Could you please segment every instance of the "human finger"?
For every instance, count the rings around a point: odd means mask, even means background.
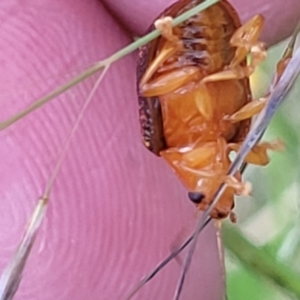
[[[111,67],[96,93],[92,103],[86,112],[63,163],[61,171],[57,177],[50,197],[48,210],[25,270],[23,280],[15,299],[122,299],[134,284],[169,252],[169,247],[175,235],[192,215],[194,208],[186,203],[186,193],[165,164],[146,150],[140,141],[135,84],[136,56],[129,56]],[[2,93],[1,119],[8,117],[66,80],[68,73],[108,56],[129,43],[129,39],[124,31],[97,1],[61,1],[57,0],[34,5],[3,2],[1,10],[6,18],[0,33],[2,37],[1,58],[7,68],[1,73]],[[98,76],[98,74],[1,133],[1,169],[0,268],[3,270],[20,240],[35,203],[43,191],[74,121]],[[220,271],[213,228],[209,228],[202,236],[200,253],[191,273],[195,275],[186,291],[188,298],[192,299],[197,292],[207,299],[217,299],[221,293]],[[139,294],[141,298],[170,299],[181,266],[173,263]],[[201,274],[201,284],[195,274]]]

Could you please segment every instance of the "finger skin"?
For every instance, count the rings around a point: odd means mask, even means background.
[[[136,58],[133,54],[116,63],[108,72],[85,115],[74,139],[53,188],[47,212],[30,257],[16,299],[54,300],[59,299],[123,299],[132,287],[167,254],[174,237],[193,215],[195,208],[188,202],[185,190],[162,160],[149,153],[141,144],[135,83]],[[33,5],[19,1],[1,3],[2,20],[1,35],[1,60],[3,68],[1,75],[1,120],[11,115],[54,88],[82,68],[113,53],[130,42],[124,31],[113,19],[100,2],[79,0],[44,0]],[[27,221],[38,198],[42,193],[62,146],[81,107],[97,77],[95,76],[1,133],[0,178],[0,271],[4,268],[21,238]],[[184,292],[184,299],[221,299],[222,287],[214,228],[209,226],[201,236]],[[181,266],[174,262],[148,284],[134,299],[171,299]]]
[[[265,17],[266,21],[263,33],[261,39],[269,45],[274,44],[290,35],[300,19],[300,0],[276,0],[268,1],[254,0],[250,1],[238,0],[231,0],[230,2],[240,15],[242,21],[244,22],[248,20],[256,14],[260,13]],[[147,31],[149,27],[160,13],[165,10],[168,6],[177,1],[171,0],[155,0],[151,1],[131,0],[133,1],[121,0],[117,1],[113,0],[102,0],[114,14],[116,18],[120,20],[126,27],[136,35],[142,35]]]

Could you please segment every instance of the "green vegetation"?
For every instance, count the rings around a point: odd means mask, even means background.
[[[263,140],[282,139],[286,145],[286,150],[282,153],[271,153],[271,163],[263,168],[250,166],[244,177],[253,183],[252,197],[243,199],[237,198],[237,207],[238,223],[235,227],[225,224],[223,233],[225,245],[227,249],[227,275],[228,297],[231,300],[251,299],[260,300],[270,299],[275,300],[300,299],[300,236],[299,207],[300,171],[298,167],[300,160],[299,144],[300,140],[299,123],[299,105],[300,81],[298,80],[294,88],[276,114]],[[255,97],[263,96],[274,73],[275,64],[279,59],[286,44],[286,42],[272,48],[269,52],[268,60],[261,65],[251,80]]]

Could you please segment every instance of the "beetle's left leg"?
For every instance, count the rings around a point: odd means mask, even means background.
[[[278,82],[282,75],[287,65],[291,58],[292,58],[295,46],[296,40],[300,30],[300,22],[299,22],[295,29],[287,46],[284,52],[282,57],[278,63],[277,62],[275,75],[274,77],[270,87],[269,89],[270,93],[274,88]]]
[[[268,150],[278,151],[283,151],[285,147],[283,141],[279,140],[275,140],[277,141],[269,142],[262,142],[253,147],[251,151],[248,154],[245,160],[245,162],[249,163],[250,164],[259,165],[263,166],[269,163],[270,159],[267,153]],[[234,143],[230,143],[229,145],[228,143],[228,149],[238,152],[240,148],[241,144]]]
[[[162,35],[166,40],[166,41],[163,47],[155,58],[151,63],[144,74],[140,82],[141,87],[149,81],[149,80],[162,64],[179,50],[182,48],[182,42],[173,32],[172,17],[164,17],[164,18],[156,20],[154,24],[156,28],[160,31]]]

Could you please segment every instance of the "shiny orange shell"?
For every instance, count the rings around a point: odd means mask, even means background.
[[[249,121],[245,121],[236,123],[224,122],[223,117],[236,111],[250,101],[251,97],[248,78],[237,80],[212,82],[207,84],[205,89],[199,86],[201,79],[208,75],[226,69],[234,56],[236,50],[230,44],[230,39],[233,34],[241,25],[238,15],[227,1],[223,0],[192,17],[173,29],[173,33],[182,41],[183,47],[162,64],[150,80],[154,82],[159,80],[161,76],[177,74],[180,69],[188,67],[195,74],[176,91],[168,91],[159,95],[148,96],[140,92],[140,80],[155,58],[164,48],[167,42],[164,37],[160,37],[142,48],[139,53],[138,72],[139,102],[140,121],[144,143],[149,150],[165,158],[189,190],[199,192],[197,185],[209,191],[204,193],[207,200],[198,205],[203,211],[210,203],[211,191],[216,190],[222,182],[220,174],[229,167],[230,163],[227,153],[223,153],[224,143],[237,142],[243,140],[249,129]],[[215,210],[213,217],[219,218],[226,217],[234,206],[232,189],[228,188]],[[169,16],[175,17],[203,1],[181,0],[170,7],[158,17]],[[218,156],[223,156],[222,168],[210,170],[208,165],[215,164]],[[206,97],[207,92],[212,100],[209,108],[199,108],[202,104],[201,99]],[[202,178],[186,171],[187,168],[195,170],[204,170],[206,175]],[[201,166],[197,160],[197,154],[208,157]],[[205,116],[205,112],[212,110],[214,114],[209,117]],[[211,171],[212,179],[206,176]],[[186,153],[186,149],[190,149],[192,153]],[[184,167],[178,167],[183,161]]]

